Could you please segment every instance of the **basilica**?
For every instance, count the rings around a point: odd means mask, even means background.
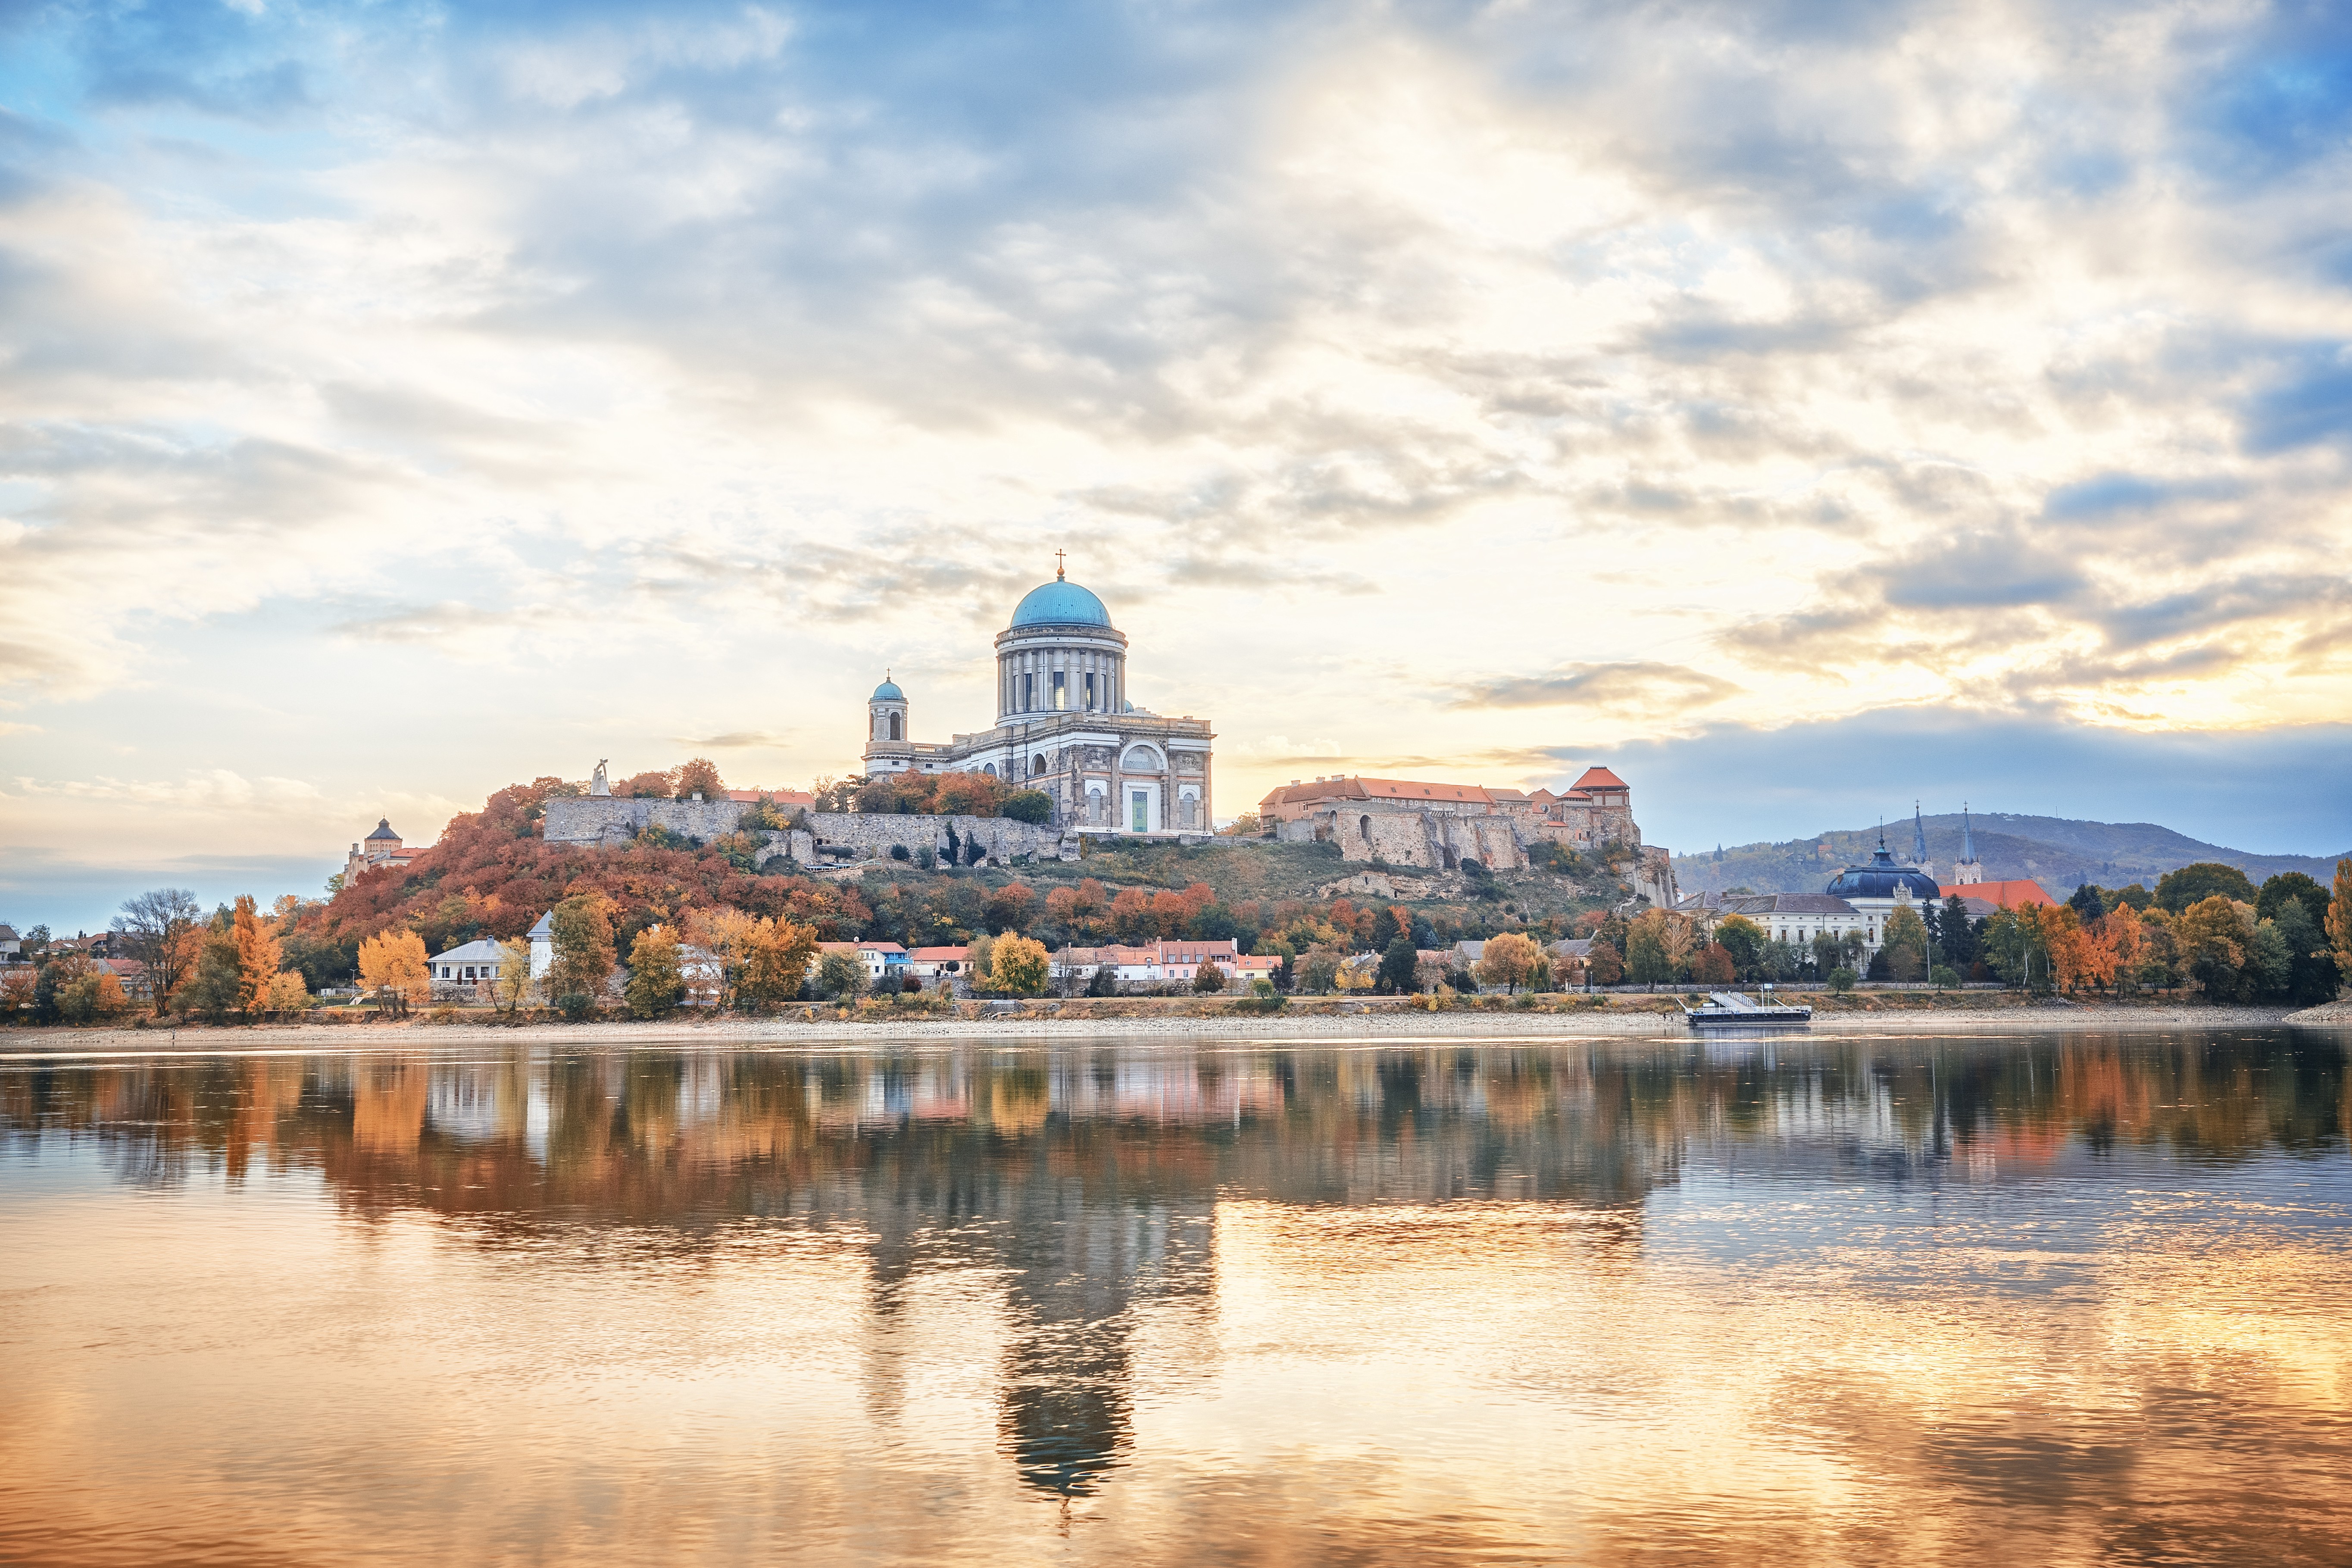
[[[908,700],[901,687],[887,677],[870,697],[864,764],[868,776],[908,771],[982,773],[1045,792],[1054,802],[1055,826],[1148,836],[1211,832],[1211,722],[1188,716],[1171,720],[1137,708],[1127,697],[1127,637],[1114,627],[1102,600],[1056,570],[1055,579],[1029,591],[995,642],[998,676],[995,727],[939,743],[911,741]]]

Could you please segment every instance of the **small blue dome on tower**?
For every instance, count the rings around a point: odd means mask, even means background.
[[[1045,625],[1070,625],[1111,627],[1111,620],[1101,600],[1091,591],[1058,576],[1054,582],[1044,584],[1029,592],[1020,602],[1010,623],[1013,627]]]
[[[900,688],[886,676],[886,679],[874,691],[870,700],[904,700],[904,694]]]

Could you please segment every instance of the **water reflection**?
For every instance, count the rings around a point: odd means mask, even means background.
[[[305,1176],[362,1234],[424,1218],[449,1243],[542,1270],[551,1245],[582,1268],[616,1268],[605,1240],[625,1240],[629,1268],[711,1277],[748,1233],[822,1237],[824,1259],[856,1258],[861,1306],[824,1351],[855,1361],[860,1429],[933,1442],[945,1388],[982,1367],[998,1462],[1033,1496],[1097,1500],[1142,1467],[1192,1390],[1252,1387],[1235,1355],[1348,1358],[1363,1317],[1410,1301],[1402,1331],[1433,1366],[1482,1335],[1523,1336],[1498,1388],[1584,1415],[1661,1375],[1634,1341],[1705,1386],[1709,1340],[1781,1330],[1848,1347],[1904,1337],[1899,1316],[1982,1312],[1989,1290],[2063,1296],[2097,1268],[2168,1282],[2129,1299],[2229,1310],[2228,1269],[2203,1261],[2116,1263],[2113,1237],[2149,1233],[2139,1178],[2318,1160],[2340,1185],[2347,1087],[2340,1045],[2311,1033],[1325,1048],[971,1048],[892,1055],[632,1050],[16,1064],[0,1076],[0,1131],[17,1175],[60,1158],[99,1165],[116,1191],[161,1194]],[[1741,1371],[1783,1380],[1750,1392],[1797,1492],[1856,1485],[1803,1473],[1795,1456],[1905,1454],[1916,1482],[2085,1508],[2087,1480],[2004,1413],[1995,1426],[1895,1430],[1888,1390],[1956,1373],[1872,1373],[1861,1359],[1829,1369]],[[1419,1461],[1418,1487],[1468,1491],[1402,1535],[1355,1510],[1379,1549],[1511,1553],[1610,1540],[1601,1506],[1566,1535],[1452,1473],[1487,1436],[1470,1426]],[[2263,1237],[2265,1271],[2318,1297],[2345,1261],[2340,1208]],[[1664,1268],[1801,1267],[1809,1298],[1780,1301],[1762,1331],[1744,1286]],[[1175,1450],[1278,1510],[1317,1511],[1253,1461],[1220,1471],[1210,1435],[1193,1430]],[[1770,1510],[1718,1500],[1725,1513],[1692,1529],[1729,1555],[1787,1541]],[[1621,1321],[1623,1331],[1554,1365],[1562,1324]],[[2320,1364],[2346,1342],[2341,1310],[2316,1307]],[[1254,1520],[1270,1554],[1330,1546]],[[1967,1327],[1941,1332],[1945,1357],[1994,1356]],[[2047,1238],[2026,1262],[2011,1245],[2021,1222]],[[2343,1432],[2296,1438],[2352,1458]],[[1932,1229],[1932,1251],[1902,1240],[1906,1226]],[[954,1378],[934,1368],[945,1323]]]

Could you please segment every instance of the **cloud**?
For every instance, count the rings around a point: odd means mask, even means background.
[[[1570,708],[1608,711],[1636,711],[1659,719],[1674,717],[1718,703],[1740,693],[1738,686],[1722,678],[1685,666],[1650,661],[1625,661],[1617,663],[1566,665],[1541,676],[1504,678],[1460,689],[1462,694],[1451,706],[1457,709]]]
[[[688,746],[720,750],[782,748],[793,743],[793,731],[734,731],[698,739],[680,738],[677,743]]]

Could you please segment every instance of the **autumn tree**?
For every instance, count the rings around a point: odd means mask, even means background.
[[[612,903],[600,893],[587,892],[567,898],[554,907],[550,915],[553,948],[552,963],[546,978],[547,991],[554,1005],[574,1018],[593,1012],[617,963],[611,917]]]
[[[630,949],[629,975],[625,986],[625,1002],[632,1016],[644,1020],[664,1016],[677,1006],[686,988],[677,938],[674,928],[658,924],[639,932]]]
[[[1528,938],[1515,932],[1506,932],[1487,940],[1473,973],[1484,986],[1500,985],[1511,994],[1528,981],[1542,956],[1540,950]]]
[[[1325,942],[1313,944],[1298,958],[1297,967],[1297,984],[1299,989],[1317,994],[1327,994],[1335,988],[1341,966],[1347,956],[1346,951],[1336,942]]]
[[[1743,915],[1732,914],[1717,922],[1714,941],[1727,951],[1734,965],[1734,978],[1750,977],[1759,973],[1768,939],[1763,929]]]
[[[204,1015],[216,1023],[241,1005],[242,977],[231,919],[217,913],[213,921],[198,931],[192,970],[179,990],[179,1003],[187,1012]]]
[[[487,988],[496,1013],[513,1017],[538,994],[538,981],[531,972],[531,948],[528,939],[507,939],[499,943],[499,956]]]
[[[671,774],[673,796],[686,801],[699,793],[706,801],[715,801],[724,796],[725,789],[715,763],[706,758],[695,758],[678,766]]]
[[[236,898],[231,936],[237,956],[238,981],[237,1009],[248,1013],[265,1010],[270,985],[283,967],[281,946],[271,930],[261,921],[253,896],[241,894]]]
[[[797,997],[818,949],[814,928],[786,920],[761,918],[744,941],[742,971],[738,995],[762,1007]]]
[[[1049,958],[1042,943],[1010,931],[995,940],[991,953],[991,989],[1024,996],[1039,994],[1045,989],[1049,973]]]
[[[2332,897],[2326,908],[2324,928],[2333,950],[2338,977],[2352,980],[2352,858],[2337,861],[2333,881]]]
[[[647,771],[611,785],[614,797],[667,798],[673,795],[673,774],[667,771]]]
[[[740,910],[724,906],[690,910],[683,922],[685,942],[709,952],[719,967],[718,994],[710,1000],[719,1006],[732,1006],[736,1001],[751,942],[759,926],[756,918]]]
[[[1586,975],[1589,984],[1598,986],[1609,986],[1620,984],[1624,979],[1624,964],[1615,949],[1596,939],[1587,954]]]
[[[1192,989],[1197,994],[1221,993],[1226,988],[1228,977],[1223,969],[1213,963],[1204,963],[1197,969],[1192,984]]]
[[[1628,928],[1625,939],[1625,967],[1632,979],[1637,984],[1655,984],[1672,981],[1675,974],[1675,965],[1667,945],[1669,921],[1664,911],[1653,910],[1643,912]]]
[[[2232,900],[2218,894],[2200,900],[2181,911],[2174,924],[2173,934],[2182,966],[2211,1000],[2227,1000],[2236,995],[2247,955],[2246,942],[2250,933]]]
[[[111,923],[121,955],[133,959],[145,965],[153,1011],[162,1016],[194,958],[201,911],[191,891],[183,889],[166,888],[144,892],[126,900]]]
[[[310,998],[307,983],[299,971],[290,969],[281,971],[273,977],[261,1003],[266,1011],[277,1014],[298,1013],[307,1010]]]
[[[1709,985],[1728,985],[1736,979],[1737,967],[1731,950],[1721,942],[1714,942],[1700,950],[1692,960],[1691,970],[1693,980]]]
[[[359,953],[359,968],[362,986],[397,1016],[430,995],[429,961],[423,940],[415,932],[387,931],[362,942]]]

